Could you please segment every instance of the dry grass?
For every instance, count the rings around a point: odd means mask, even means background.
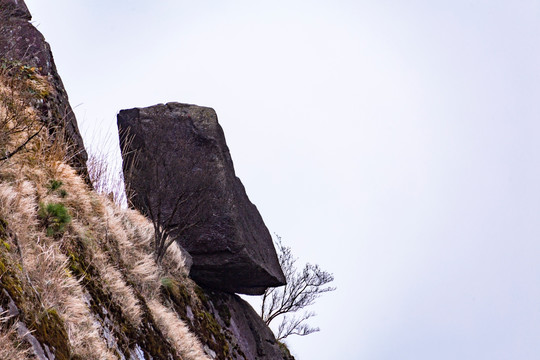
[[[116,304],[120,305],[123,313],[130,322],[136,327],[140,326],[142,314],[142,310],[133,290],[130,286],[126,284],[123,274],[114,266],[107,262],[103,257],[103,253],[98,253],[94,259],[96,264],[102,264],[99,268],[100,276],[103,281],[103,285],[111,295],[112,299]]]
[[[23,277],[28,279],[29,285],[39,292],[40,304],[36,304],[36,310],[55,308],[66,326],[69,339],[75,353],[85,357],[94,358],[96,353],[101,354],[98,358],[109,359],[115,359],[107,348],[105,341],[101,337],[93,316],[85,301],[84,290],[78,280],[71,274],[66,265],[68,260],[60,249],[61,241],[57,242],[47,236],[37,225],[36,211],[38,206],[35,187],[28,181],[23,181],[15,186],[0,183],[0,216],[8,222],[11,231],[16,237],[22,256],[22,269],[25,273]]]
[[[87,166],[90,179],[95,190],[99,193],[108,197],[116,204],[120,206],[125,206],[127,203],[124,187],[123,172],[118,166],[114,166],[110,156],[104,152],[90,148],[88,152],[88,157]],[[103,146],[107,147],[107,141]]]
[[[39,167],[43,164],[51,164],[58,162],[69,161],[68,155],[69,149],[64,134],[63,127],[45,123],[49,115],[43,106],[49,96],[54,95],[55,89],[49,82],[47,77],[39,74],[37,69],[11,62],[6,63],[0,60],[0,169],[13,164],[12,160],[20,166],[28,165]]]
[[[153,225],[137,211],[121,208],[115,196],[101,195],[91,190],[67,163],[67,149],[59,131],[52,138],[47,131],[42,131],[15,155],[0,163],[0,217],[9,224],[9,241],[20,250],[19,255],[11,254],[22,265],[18,271],[24,287],[35,292],[39,301],[32,305],[35,312],[54,308],[65,325],[72,353],[86,359],[116,359],[101,334],[101,325],[89,305],[87,292],[81,282],[71,272],[66,250],[82,239],[88,248],[85,261],[97,269],[100,284],[131,324],[138,328],[143,314],[141,301],[146,302],[156,322],[169,341],[185,359],[208,359],[200,344],[174,312],[160,302],[160,277],[170,276],[180,279],[187,277],[182,254],[176,245],[170,247],[160,268],[156,262],[153,253]],[[41,126],[34,106],[40,104],[23,92],[31,88],[30,94],[43,94],[50,90],[45,80],[33,75],[15,85],[4,71],[0,71],[0,138],[0,156],[13,150]],[[72,219],[63,232],[48,236],[38,215],[39,203],[61,203],[69,212]],[[0,325],[0,359],[26,359],[28,354],[16,345],[22,339],[11,329],[5,329]],[[101,159],[95,163],[98,176],[106,176],[108,170]],[[53,180],[61,184],[57,189],[50,185]],[[110,179],[101,183],[111,184]]]
[[[22,360],[31,359],[30,352],[27,348],[23,347],[19,340],[17,329],[15,325],[8,326],[10,318],[6,313],[0,313],[0,359],[13,359]]]
[[[178,317],[175,312],[162,305],[158,300],[154,299],[148,302],[148,305],[158,325],[170,343],[174,346],[176,351],[181,355],[183,359],[190,360],[211,360],[204,352],[200,343],[196,337],[190,333],[187,326]]]
[[[30,277],[40,292],[44,307],[56,309],[66,326],[70,343],[75,353],[86,358],[105,359],[116,359],[108,349],[105,341],[100,335],[100,330],[85,300],[85,292],[77,279],[71,275],[66,266],[68,260],[54,244],[49,247],[36,246],[36,259],[35,264],[30,263],[28,267]],[[41,270],[42,274],[34,273]]]
[[[7,156],[12,153],[16,152],[19,147],[25,144],[28,139],[42,128],[37,112],[32,105],[36,102],[36,97],[41,97],[41,94],[47,94],[51,92],[52,88],[44,77],[36,73],[35,69],[24,67],[18,64],[5,63],[1,63],[0,72],[0,102],[2,105],[0,108],[0,158]]]

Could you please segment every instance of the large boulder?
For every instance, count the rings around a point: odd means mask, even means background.
[[[42,34],[29,22],[31,16],[26,5],[23,0],[0,0],[0,61],[14,65],[18,64],[30,67],[35,67],[40,74],[47,77],[54,90],[41,104],[39,109],[43,120],[48,126],[50,133],[57,133],[61,130],[67,143],[71,163],[84,177],[88,179],[86,167],[87,155],[74,113],[69,103],[68,97],[61,79],[57,71],[49,44],[45,40]]]
[[[218,123],[215,111],[209,108],[177,103],[169,103],[120,111],[118,115],[118,123],[123,160],[123,168],[128,192],[133,206],[170,231],[172,237],[192,255],[193,263],[190,274],[195,281],[207,287],[231,293],[262,294],[266,288],[284,285],[285,281],[273,244],[271,236],[255,206],[249,201],[242,183],[235,175],[233,164],[222,129]]]

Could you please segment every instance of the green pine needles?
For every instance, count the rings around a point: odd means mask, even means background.
[[[59,189],[63,184],[63,182],[59,180],[51,179],[53,180],[50,180],[48,185],[47,186],[51,191],[55,191]]]
[[[46,232],[48,236],[54,236],[61,235],[65,231],[65,227],[71,222],[71,217],[68,211],[64,205],[60,203],[49,203],[46,205],[40,203],[38,215],[42,221],[43,224],[46,228]]]

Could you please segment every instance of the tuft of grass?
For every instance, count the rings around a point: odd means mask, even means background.
[[[46,228],[46,232],[48,236],[53,236],[61,234],[65,231],[65,227],[71,222],[71,217],[68,211],[64,205],[60,203],[49,203],[46,205],[40,202],[39,208],[38,215]]]
[[[47,188],[51,191],[55,191],[59,189],[63,184],[63,182],[59,180],[52,179],[47,186]]]
[[[173,280],[169,277],[164,277],[160,279],[162,287],[163,287],[169,291],[171,291],[174,289],[175,285]]]
[[[62,198],[66,198],[68,194],[68,192],[63,188],[61,187],[64,185],[62,181],[54,179],[50,180],[46,187],[49,191],[50,192],[57,192],[58,195]]]

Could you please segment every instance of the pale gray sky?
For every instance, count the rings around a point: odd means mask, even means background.
[[[479,0],[433,1],[343,1],[138,1],[26,0],[36,23],[51,44],[60,74],[76,111],[82,132],[116,138],[115,115],[120,109],[172,101],[192,103],[216,108],[239,176],[271,231],[280,234],[302,260],[316,263],[335,274],[338,290],[321,298],[314,310],[319,314],[312,322],[322,331],[304,338],[292,338],[287,342],[299,360],[479,360],[533,360],[540,356],[540,40],[540,2]],[[86,136],[86,145],[99,146],[99,136]]]

